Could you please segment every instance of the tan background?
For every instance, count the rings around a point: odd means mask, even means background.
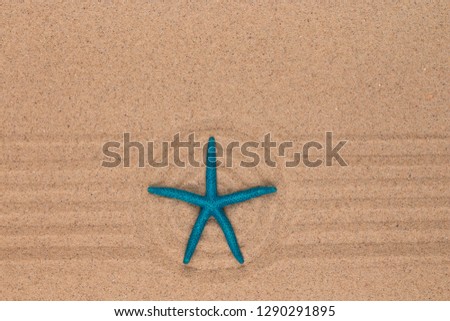
[[[125,5],[111,1],[73,2],[40,1],[33,3],[0,1],[1,44],[0,299],[107,299],[116,300],[223,299],[281,300],[376,299],[450,299],[449,280],[449,92],[448,88],[449,2],[336,2],[332,1],[230,2],[216,1],[181,4],[170,2],[137,2]],[[268,131],[277,139],[298,142],[323,138],[325,131],[333,131],[337,139],[349,139],[342,153],[349,167],[274,169],[262,166],[252,169],[219,169],[220,192],[229,192],[243,187],[270,183],[278,186],[279,193],[227,209],[246,258],[245,266],[236,264],[215,221],[210,222],[189,267],[181,263],[186,241],[198,210],[186,204],[148,195],[145,188],[150,184],[163,184],[202,192],[204,169],[101,168],[103,142],[119,138],[128,130],[134,139],[159,141],[194,130],[203,141],[213,133],[219,142],[229,139],[258,140]]]

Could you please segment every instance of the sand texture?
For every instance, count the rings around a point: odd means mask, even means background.
[[[114,1],[60,2],[0,1],[1,100],[0,209],[0,300],[450,300],[450,186],[449,1],[414,2],[254,1],[250,2],[196,1],[189,3],[142,1],[125,4]],[[323,141],[327,130],[338,140],[348,140],[341,153],[349,165],[287,168],[280,162],[274,169],[264,164],[253,168],[218,168],[219,193],[226,193],[257,185],[276,185],[278,193],[226,208],[247,262],[241,267],[234,259],[217,224],[210,220],[189,266],[182,265],[184,249],[199,208],[146,193],[150,184],[173,186],[199,193],[204,192],[204,168],[170,166],[166,168],[102,167],[102,145],[129,132],[134,140],[169,140],[178,132],[184,137],[193,131],[201,142],[213,134],[218,142],[260,140],[269,131],[274,139],[299,144],[312,140]]]

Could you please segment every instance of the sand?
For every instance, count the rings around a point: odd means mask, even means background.
[[[3,1],[1,12],[1,101],[0,300],[449,300],[449,231],[450,197],[448,56],[450,36],[447,1],[356,4],[312,1],[254,2],[203,2],[187,4],[140,2],[124,5],[109,0],[79,4],[54,2],[32,4]],[[147,194],[149,184],[173,186],[199,193],[204,192],[204,168],[102,167],[104,142],[122,139],[123,133],[130,132],[134,140],[161,142],[180,132],[183,138],[193,131],[201,142],[213,134],[217,140],[258,141],[268,132],[278,141],[292,141],[296,145],[315,140],[323,142],[327,130],[333,132],[335,140],[348,140],[341,153],[349,165],[287,168],[279,161],[274,169],[263,164],[253,168],[218,168],[219,192],[226,193],[255,185],[274,184],[278,193],[225,209],[233,224],[246,261],[242,266],[236,263],[216,222],[209,221],[190,265],[182,265],[183,251],[199,208]]]

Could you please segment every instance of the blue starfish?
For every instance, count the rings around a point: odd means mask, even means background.
[[[207,222],[211,216],[215,218],[223,231],[231,251],[239,263],[243,264],[244,260],[238,244],[237,239],[231,224],[224,211],[224,207],[230,205],[243,202],[263,195],[276,192],[275,186],[266,186],[256,187],[240,191],[225,195],[218,195],[217,190],[216,153],[215,141],[212,136],[208,142],[208,146],[206,162],[206,192],[204,196],[187,191],[173,188],[163,187],[149,187],[147,192],[166,197],[180,200],[193,205],[199,206],[201,210],[193,227],[186,247],[183,263],[188,265],[199,241],[204,228]]]

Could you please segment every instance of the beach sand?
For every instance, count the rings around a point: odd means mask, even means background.
[[[447,2],[337,4],[317,1],[240,3],[216,2],[185,4],[143,2],[125,5],[107,1],[78,4],[53,2],[30,4],[3,1],[1,13],[1,103],[0,300],[449,300],[450,227],[449,96],[449,27]],[[218,167],[219,193],[226,193],[257,185],[275,185],[278,193],[226,208],[246,261],[242,266],[235,261],[215,220],[208,223],[190,265],[182,264],[185,246],[198,212],[197,207],[147,194],[149,184],[182,188],[203,194],[205,167],[137,168],[135,156],[131,167],[103,168],[103,143],[122,140],[125,132],[137,141],[169,141],[177,132],[184,138],[193,131],[202,143],[212,136],[218,141],[260,141],[267,132],[278,142],[291,141],[297,146],[312,140],[324,142],[326,132],[332,132],[334,141],[347,140],[340,153],[349,166],[286,167],[279,156],[275,168],[262,164],[252,168]]]

